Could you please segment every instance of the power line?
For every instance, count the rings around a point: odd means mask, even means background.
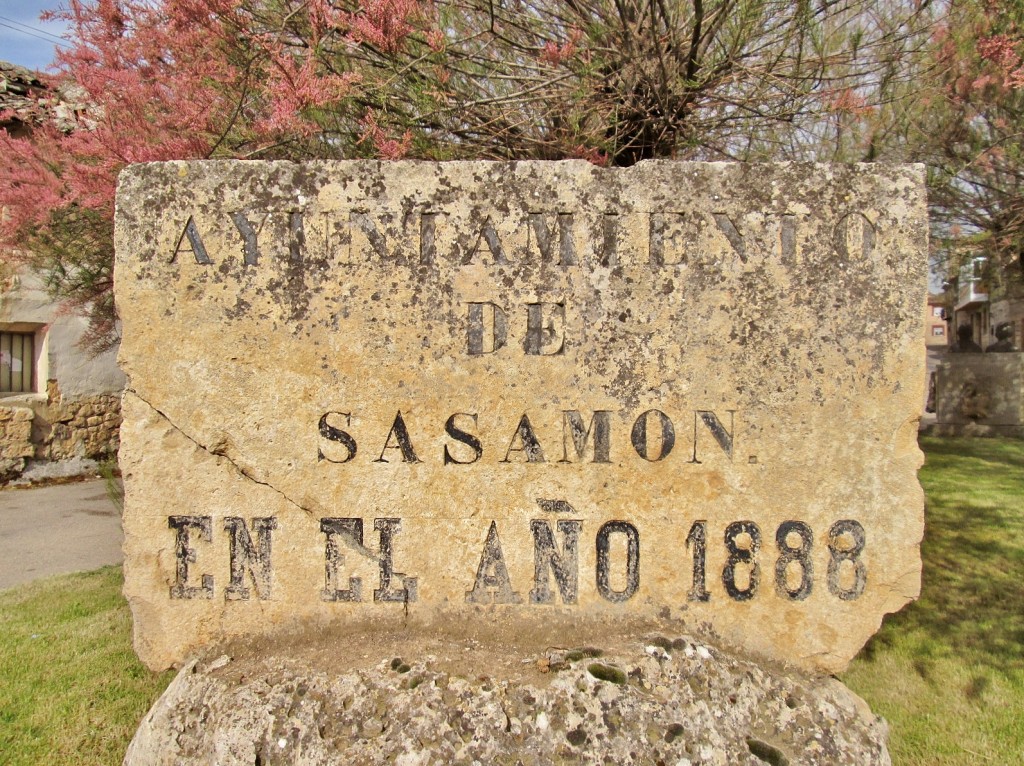
[[[0,20],[13,24],[29,32],[41,34],[54,39],[57,42],[63,42],[64,38],[53,34],[41,28],[29,25],[19,21],[0,15]]]
[[[29,26],[15,20],[0,15],[0,26],[6,27],[22,34],[28,35],[47,42],[65,47],[70,47],[67,41],[64,39],[38,28]]]

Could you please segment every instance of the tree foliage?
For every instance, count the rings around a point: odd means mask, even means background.
[[[989,276],[1011,290],[1024,285],[1024,4],[1017,2],[967,2],[957,5],[949,23],[936,31],[934,57],[936,69],[935,99],[927,113],[928,141],[922,141],[922,158],[929,163],[935,238],[950,272],[964,259],[980,255],[989,259]]]
[[[58,54],[56,81],[73,83],[81,106],[78,129],[64,132],[51,125],[39,126],[31,142],[0,136],[0,203],[10,212],[0,226],[0,244],[17,247],[51,275],[57,294],[93,311],[95,339],[110,338],[114,326],[111,297],[111,226],[117,172],[128,163],[187,158],[578,158],[623,167],[647,158],[868,160],[907,156],[910,137],[925,133],[906,116],[919,114],[919,86],[935,67],[933,30],[948,12],[923,0],[671,0],[72,0],[58,15],[71,23],[73,47]]]

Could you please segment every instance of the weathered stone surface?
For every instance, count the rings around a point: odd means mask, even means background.
[[[644,163],[628,170],[605,170],[582,163],[351,163],[170,163],[132,167],[123,174],[118,198],[116,287],[124,339],[119,359],[130,380],[123,406],[121,465],[125,475],[126,591],[134,613],[136,649],[151,668],[175,664],[214,639],[313,625],[374,625],[383,634],[402,625],[495,625],[514,635],[558,624],[568,637],[590,624],[670,624],[808,668],[841,669],[882,620],[918,593],[923,506],[916,435],[924,375],[921,307],[925,299],[926,234],[921,167]]]
[[[971,353],[949,354],[938,367],[936,374],[936,426],[931,430],[938,435],[995,435],[1024,436],[1024,352],[1004,353]]]
[[[24,466],[26,458],[30,458],[35,454],[32,442],[32,411],[24,407],[0,406],[0,483],[18,473]]]
[[[125,766],[293,764],[509,764],[672,764],[676,766],[813,766],[880,766],[889,763],[886,722],[872,715],[866,704],[835,679],[788,674],[724,654],[689,637],[650,636],[642,641],[609,637],[609,643],[575,649],[522,650],[455,641],[377,646],[374,636],[363,636],[366,646],[354,666],[339,662],[328,649],[289,645],[287,653],[254,657],[216,652],[186,665],[142,723],[125,757]]]

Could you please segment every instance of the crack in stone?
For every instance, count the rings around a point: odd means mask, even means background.
[[[235,470],[241,476],[256,484],[270,489],[279,495],[290,504],[304,513],[312,517],[317,517],[315,513],[294,500],[284,492],[268,482],[260,480],[254,476],[245,468],[239,464],[225,452],[208,448],[184,430],[162,411],[144,398],[135,390],[127,387],[124,392],[131,394],[157,414],[180,434],[204,452],[212,456],[224,458]]]

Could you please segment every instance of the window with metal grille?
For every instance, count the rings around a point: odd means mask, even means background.
[[[0,330],[0,393],[35,393],[35,333],[4,332]]]

